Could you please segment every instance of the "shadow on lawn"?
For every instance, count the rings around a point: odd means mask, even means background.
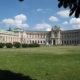
[[[29,76],[25,76],[25,75],[19,73],[15,73],[8,70],[0,70],[0,80],[36,80],[38,79],[33,79]]]

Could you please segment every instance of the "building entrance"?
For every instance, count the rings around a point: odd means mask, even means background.
[[[53,45],[55,45],[55,40],[53,40]]]
[[[56,45],[56,43],[55,39],[52,39],[52,43],[50,44],[55,45]]]

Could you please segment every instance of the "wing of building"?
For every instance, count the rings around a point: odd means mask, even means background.
[[[15,29],[12,31],[10,31],[0,30],[0,43],[11,43],[18,42],[27,44],[36,43],[46,45],[76,45],[80,44],[80,29],[76,30],[71,30],[61,31],[59,27],[55,27],[50,30],[52,31],[24,31],[20,29]]]

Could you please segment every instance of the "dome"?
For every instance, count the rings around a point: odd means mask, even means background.
[[[17,27],[12,30],[15,32],[23,32],[23,29],[19,28],[17,28]]]

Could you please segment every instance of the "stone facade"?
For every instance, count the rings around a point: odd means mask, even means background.
[[[80,44],[80,29],[76,30],[72,30],[62,31],[61,34],[62,45],[76,45]]]
[[[11,31],[6,31],[0,30],[0,43],[12,43],[17,42],[24,43],[28,44],[35,43],[46,45],[76,45],[80,44],[80,30],[79,29],[77,30],[73,30],[61,31],[59,27],[55,27],[50,30],[52,31],[26,31],[26,32],[21,30]]]

